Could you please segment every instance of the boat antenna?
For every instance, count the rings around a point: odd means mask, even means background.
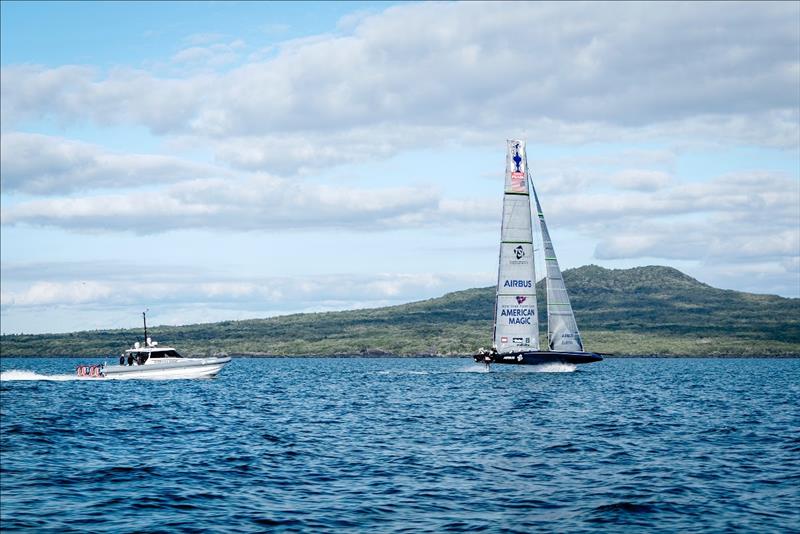
[[[147,335],[146,316],[146,312],[150,309],[146,309],[143,313],[144,333],[144,342],[143,346],[147,348]]]

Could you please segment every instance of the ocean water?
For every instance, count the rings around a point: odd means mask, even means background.
[[[533,532],[800,532],[800,360],[742,359],[612,359],[582,367],[551,366],[544,369],[494,366],[490,373],[466,359],[310,359],[235,359],[216,379],[157,381],[74,380],[71,375],[78,360],[0,359],[0,527],[2,531],[71,532]]]

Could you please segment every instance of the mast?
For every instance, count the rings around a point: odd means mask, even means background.
[[[569,351],[584,352],[582,340],[577,325],[574,314],[558,263],[539,200],[532,181],[529,175],[530,189],[534,197],[542,240],[546,274],[546,287],[548,330],[549,349],[553,351],[571,352]]]
[[[148,346],[147,341],[147,335],[146,316],[146,312],[147,311],[143,312],[144,334],[144,340],[143,347],[147,347]]]
[[[535,350],[539,349],[535,280],[530,200],[528,185],[528,172],[525,142],[520,140],[508,140],[501,237],[498,267],[498,280],[495,303],[493,346],[498,353],[504,353]]]

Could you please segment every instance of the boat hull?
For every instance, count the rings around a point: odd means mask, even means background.
[[[600,354],[588,352],[568,352],[546,351],[521,351],[509,353],[484,355],[477,353],[474,357],[475,361],[479,363],[489,363],[519,365],[538,365],[552,363],[585,364],[602,361],[603,357]]]
[[[179,362],[149,363],[142,365],[104,365],[100,372],[101,376],[111,379],[179,379],[210,378],[216,376],[225,365],[231,361],[230,357],[193,358],[187,358]]]

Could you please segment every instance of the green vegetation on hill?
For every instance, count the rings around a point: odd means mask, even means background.
[[[672,268],[655,266],[614,270],[591,265],[563,272],[587,350],[625,355],[768,356],[800,355],[800,300],[717,289],[700,282]],[[453,292],[438,298],[396,306],[349,311],[290,315],[271,318],[174,327],[164,326],[152,328],[153,337],[188,354],[220,350],[243,355],[466,355],[491,344],[494,287]],[[118,354],[141,337],[141,330],[130,329],[42,335],[7,335],[0,337],[0,353],[4,356],[107,356]],[[544,319],[543,284],[538,284],[540,314]]]

